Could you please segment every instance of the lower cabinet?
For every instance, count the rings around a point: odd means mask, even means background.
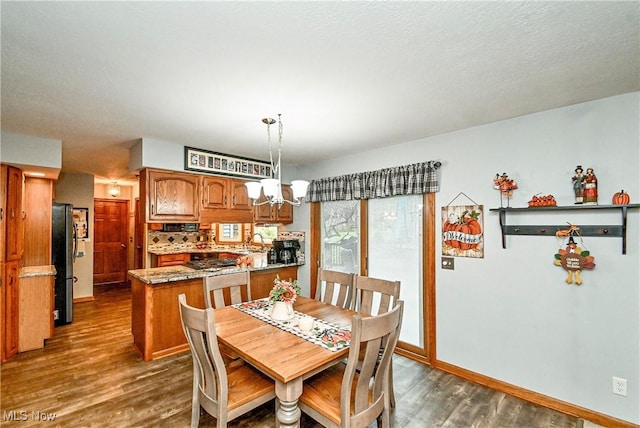
[[[19,352],[43,348],[44,346],[44,341],[52,336],[53,316],[53,310],[54,276],[37,276],[35,277],[24,277],[19,279]]]
[[[3,328],[4,350],[3,361],[9,358],[17,353],[19,348],[19,319],[18,315],[19,307],[18,283],[19,269],[19,261],[7,262],[5,265],[5,274],[3,287],[4,289],[4,313]]]
[[[188,305],[204,309],[203,279],[201,278],[155,284],[148,284],[129,275],[131,282],[132,310],[132,324],[133,346],[146,362],[188,350],[188,344],[182,330],[178,302],[178,295],[185,293]],[[252,299],[266,297],[273,286],[273,281],[278,274],[281,279],[297,279],[297,266],[290,267],[267,269],[251,271],[251,277]]]
[[[182,253],[180,254],[156,255],[152,254],[151,259],[151,267],[161,267],[183,265],[190,261],[190,253]]]
[[[281,280],[297,279],[298,266],[290,266],[275,269],[253,270],[250,275],[251,285],[251,298],[256,299],[268,297],[269,293],[273,287],[276,276],[279,276]]]

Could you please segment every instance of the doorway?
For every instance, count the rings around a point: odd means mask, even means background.
[[[126,281],[128,268],[127,264],[128,244],[128,223],[129,201],[123,200],[94,199],[94,228],[93,281],[94,285],[116,283],[122,283]]]

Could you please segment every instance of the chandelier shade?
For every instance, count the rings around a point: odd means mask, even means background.
[[[258,182],[252,181],[245,183],[249,198],[253,200],[253,205],[256,206],[267,204],[281,206],[285,203],[295,206],[300,206],[302,200],[306,195],[309,182],[304,180],[292,180],[291,185],[293,196],[293,200],[284,199],[282,192],[281,169],[281,162],[282,142],[283,128],[280,114],[278,114],[278,129],[279,133],[277,159],[275,163],[271,142],[270,126],[276,123],[276,119],[268,118],[261,119],[267,126],[267,131],[272,178],[263,179]],[[265,200],[259,202],[262,193],[265,197]]]

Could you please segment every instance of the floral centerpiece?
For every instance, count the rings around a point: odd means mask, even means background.
[[[296,298],[300,294],[301,290],[297,280],[293,280],[289,279],[289,281],[283,280],[276,276],[273,287],[269,294],[269,299],[274,302],[280,302],[291,303],[295,302]]]

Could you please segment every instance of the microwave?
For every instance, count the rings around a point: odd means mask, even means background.
[[[162,225],[162,232],[195,232],[199,230],[199,223],[166,223]]]

